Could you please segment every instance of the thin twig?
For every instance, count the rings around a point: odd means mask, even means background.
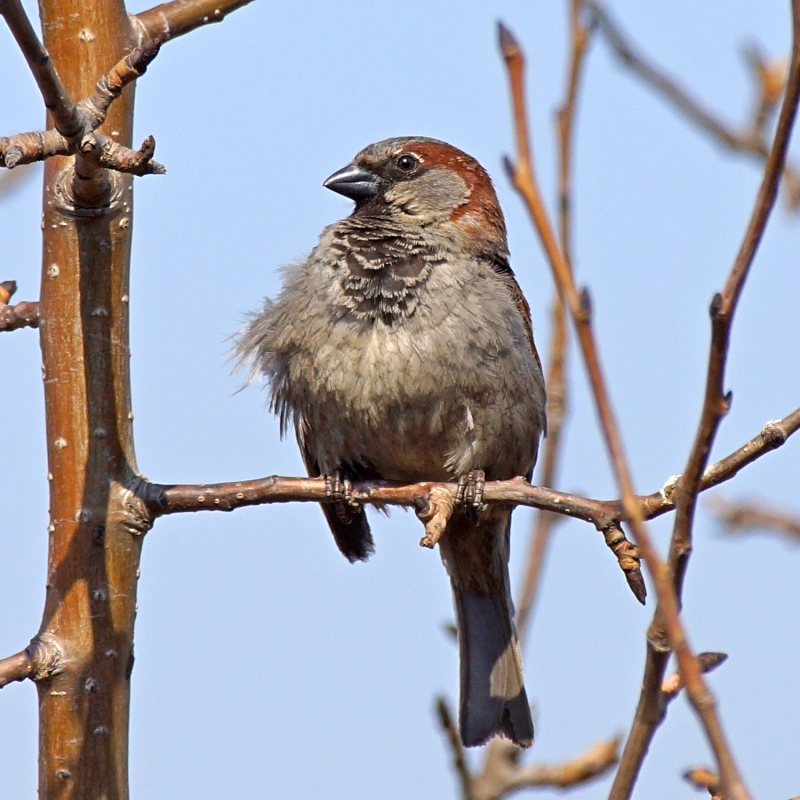
[[[643,522],[643,517],[634,492],[633,485],[619,430],[601,369],[591,321],[591,308],[587,291],[579,293],[566,260],[557,243],[535,177],[530,146],[524,98],[524,56],[510,32],[500,26],[500,41],[509,74],[514,111],[518,156],[516,166],[507,161],[508,170],[515,187],[524,200],[543,245],[555,279],[566,301],[575,325],[609,455],[622,496],[621,500],[626,518],[653,578],[670,644],[676,655],[693,705],[702,723],[723,772],[727,777],[726,784],[736,789],[732,794],[733,800],[743,800],[748,796],[739,778],[719,721],[713,699],[707,689],[697,662],[691,651],[679,613],[678,603],[667,564],[661,559]]]
[[[181,36],[201,26],[222,21],[230,13],[252,2],[252,0],[174,0],[135,15],[132,19],[138,23],[144,33],[143,38],[158,38],[165,41]]]
[[[771,107],[775,102],[775,71],[758,73],[758,66],[749,58],[759,78],[760,97],[754,108],[752,118],[740,130],[722,120],[709,110],[674,79],[640,53],[601,4],[592,0],[587,0],[587,6],[597,23],[598,29],[622,63],[702,130],[709,134],[714,140],[735,152],[744,153],[765,162],[771,150],[765,132],[765,122]],[[800,208],[800,175],[795,167],[786,165],[784,177],[789,205],[794,209]]]
[[[23,133],[0,138],[0,165],[12,169],[17,166],[45,160],[54,155],[76,155],[76,171],[84,182],[90,182],[102,168],[137,175],[165,173],[164,167],[153,160],[156,140],[148,136],[138,151],[131,150],[95,130],[103,123],[110,104],[120,95],[123,88],[141,76],[158,53],[160,44],[157,40],[148,41],[132,51],[99,80],[92,95],[75,104],[63,88],[48,55],[39,42],[17,0],[0,0],[0,11],[20,29],[31,29],[23,38],[25,46],[35,51],[34,43],[42,52],[43,63],[33,62],[25,51],[46,103],[56,103],[54,108],[61,109],[59,117],[48,104],[56,122],[56,129]]]
[[[26,649],[13,655],[0,660],[0,688],[4,687],[10,683],[27,679],[33,674],[35,668],[30,652]]]
[[[676,698],[685,686],[683,679],[680,672],[675,672],[662,683],[661,690],[663,705],[666,709],[666,705]],[[697,659],[703,673],[705,674],[715,670],[728,659],[728,654],[717,652],[704,652],[697,655]]]
[[[494,738],[488,747],[494,753],[486,759],[486,769],[473,780],[473,800],[499,800],[520,789],[551,787],[562,789],[578,786],[605,774],[617,761],[620,742],[618,738],[599,742],[569,761],[555,764],[518,764],[520,749],[506,739]]]
[[[713,515],[723,523],[726,532],[738,534],[761,531],[769,531],[785,535],[795,542],[800,541],[800,515],[795,512],[780,510],[768,504],[757,502],[735,502],[715,494],[705,505]]]
[[[706,767],[696,767],[685,772],[683,776],[686,781],[696,788],[707,790],[713,800],[726,800],[721,791],[721,782],[719,777]]]
[[[63,85],[48,53],[37,37],[32,25],[19,0],[0,0],[0,12],[4,17],[26,60],[35,78],[46,107],[50,113],[58,132],[68,140],[78,136],[83,133],[83,122],[79,109]]]
[[[5,281],[0,284],[0,332],[15,330],[24,327],[38,327],[40,323],[38,302],[22,302],[15,305],[8,305],[8,301],[16,292],[17,286],[15,281]]]
[[[704,472],[718,426],[729,405],[729,398],[724,395],[724,375],[732,319],[745,280],[775,200],[800,92],[800,2],[793,0],[793,46],[792,65],[773,144],[748,228],[722,294],[716,296],[711,306],[712,338],[703,408],[701,418],[686,469],[673,488],[677,511],[670,548],[669,563],[675,584],[675,592],[679,598],[691,547],[691,531],[698,493],[705,482]],[[656,684],[666,665],[662,609],[657,610],[649,632],[645,677],[637,711],[610,797],[617,800],[630,797],[639,770],[661,716],[658,707],[661,699]],[[746,791],[724,741],[721,729],[715,724],[706,727],[726,792],[731,798],[747,797]],[[713,700],[704,688],[684,672],[689,697],[699,714],[713,710]]]
[[[572,206],[571,194],[573,138],[578,90],[589,39],[589,31],[582,21],[582,0],[568,0],[570,19],[570,61],[566,84],[565,99],[557,114],[559,153],[559,217],[561,246],[571,266]],[[555,485],[561,451],[562,433],[567,408],[568,394],[565,363],[567,355],[568,331],[563,299],[556,289],[551,312],[551,338],[546,382],[548,429],[538,479],[540,485],[551,487]],[[547,512],[540,511],[536,514],[523,582],[517,607],[516,621],[519,638],[524,642],[540,584],[545,555],[554,525],[559,518]]]
[[[455,719],[446,700],[442,695],[436,698],[436,710],[440,725],[447,738],[449,748],[453,758],[453,767],[459,778],[461,789],[462,800],[475,800],[473,793],[473,779],[466,758],[465,752]]]
[[[230,511],[242,506],[289,502],[323,502],[327,499],[324,478],[300,478],[272,476],[260,479],[212,484],[182,485],[155,484],[140,479],[135,490],[155,517],[169,514],[202,511]],[[620,500],[596,500],[531,485],[521,477],[509,481],[489,482],[485,484],[484,501],[509,503],[530,506],[590,522],[601,531],[620,522],[621,514]],[[781,420],[767,423],[758,435],[707,469],[700,487],[702,491],[729,480],[743,468],[765,454],[783,445],[800,427],[800,407]],[[382,481],[353,482],[352,491],[354,500],[363,503],[414,506],[416,497],[425,497],[434,486],[441,486],[450,491],[457,491],[457,485],[428,483],[405,485]],[[680,475],[669,480],[661,490],[636,498],[644,518],[649,519],[671,511],[675,505],[674,490]]]

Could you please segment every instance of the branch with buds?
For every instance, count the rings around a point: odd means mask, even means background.
[[[77,155],[76,172],[83,180],[91,180],[99,170],[106,169],[135,175],[164,174],[165,168],[153,160],[155,141],[150,135],[137,152],[123,146],[97,131],[104,121],[111,103],[119,97],[124,87],[141,76],[158,53],[160,45],[159,40],[150,40],[134,50],[100,78],[92,95],[76,103],[65,89],[46,50],[39,40],[19,0],[0,0],[0,10],[19,45],[33,74],[55,126],[49,130],[17,134],[9,137],[0,137],[0,165],[12,169],[16,166],[44,160],[52,156]]]
[[[472,775],[453,715],[445,698],[440,696],[436,701],[436,712],[441,727],[448,740],[454,760],[454,767],[460,781],[462,800],[498,800],[522,788],[540,788],[551,787],[561,789],[576,787],[603,775],[617,763],[620,740],[616,738],[599,742],[569,761],[556,764],[519,764],[520,748],[507,740],[497,737],[490,742],[483,769],[478,775]]]
[[[14,330],[25,327],[37,328],[40,323],[38,302],[21,302],[14,305],[9,305],[9,301],[18,289],[15,281],[5,281],[0,284],[0,332]]]

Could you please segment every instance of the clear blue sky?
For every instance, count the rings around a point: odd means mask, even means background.
[[[139,467],[156,482],[198,482],[303,473],[294,441],[281,441],[258,386],[240,393],[227,361],[230,340],[246,313],[279,288],[278,268],[306,254],[324,225],[350,212],[348,201],[321,188],[322,180],[365,145],[388,136],[420,134],[442,138],[472,153],[494,174],[508,222],[513,264],[532,307],[539,348],[546,353],[551,282],[537,242],[499,164],[512,145],[506,81],[495,47],[495,19],[503,18],[528,51],[531,113],[542,185],[554,199],[553,112],[561,97],[566,53],[565,2],[271,3],[261,0],[217,24],[166,45],[137,88],[136,142],[152,133],[168,175],[137,180],[131,297],[133,394]],[[448,583],[438,555],[417,547],[421,527],[409,513],[374,519],[378,552],[370,563],[351,566],[337,553],[317,506],[286,505],[162,519],[146,538],[140,586],[131,729],[131,784],[134,798],[383,798],[455,798],[448,754],[431,712],[435,693],[457,694],[456,650],[440,629],[452,616]],[[700,411],[708,339],[707,304],[726,276],[745,226],[761,173],[755,164],[722,152],[613,63],[603,44],[591,51],[577,130],[575,263],[581,279],[591,287],[604,363],[640,490],[653,491],[682,469]],[[774,538],[726,539],[702,510],[685,593],[687,626],[696,649],[726,651],[731,659],[709,679],[747,782],[759,797],[787,798],[800,792],[797,744],[800,714],[799,551]],[[596,740],[628,729],[636,700],[651,609],[637,605],[599,535],[584,523],[558,526],[526,656],[528,692],[536,704],[537,741],[528,759],[547,762],[569,758]],[[0,656],[23,647],[39,626],[46,564],[47,489],[39,349],[34,331],[0,336],[0,414],[4,420],[0,466]],[[800,404],[798,221],[777,209],[736,317],[728,381],[735,398],[713,453],[721,457]],[[772,0],[654,3],[614,0],[611,7],[638,42],[727,118],[742,119],[752,97],[739,50],[752,40],[774,55],[788,51],[789,3]],[[684,768],[711,760],[693,715],[682,697],[672,705],[641,776],[638,798],[698,797],[679,777]],[[14,684],[0,694],[0,799],[35,796],[36,694],[32,684]],[[0,279],[17,279],[20,299],[35,299],[40,265],[40,188],[36,177],[1,202]],[[615,495],[582,370],[573,352],[571,411],[561,487],[602,497]],[[0,136],[41,127],[44,107],[8,31],[0,27]],[[797,507],[800,443],[793,441],[742,473],[725,491]],[[518,578],[532,514],[524,509],[515,514],[513,572]],[[575,798],[604,798],[608,780],[575,791]],[[663,546],[670,527],[663,519],[651,527]]]

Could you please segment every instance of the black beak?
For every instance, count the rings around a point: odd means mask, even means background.
[[[368,199],[377,193],[377,187],[380,179],[372,173],[354,163],[352,163],[332,174],[324,182],[322,186],[356,201]]]

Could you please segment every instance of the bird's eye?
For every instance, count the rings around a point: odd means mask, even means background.
[[[396,162],[398,169],[405,173],[412,173],[417,167],[419,163],[418,159],[412,155],[408,154],[404,154],[399,156]]]

